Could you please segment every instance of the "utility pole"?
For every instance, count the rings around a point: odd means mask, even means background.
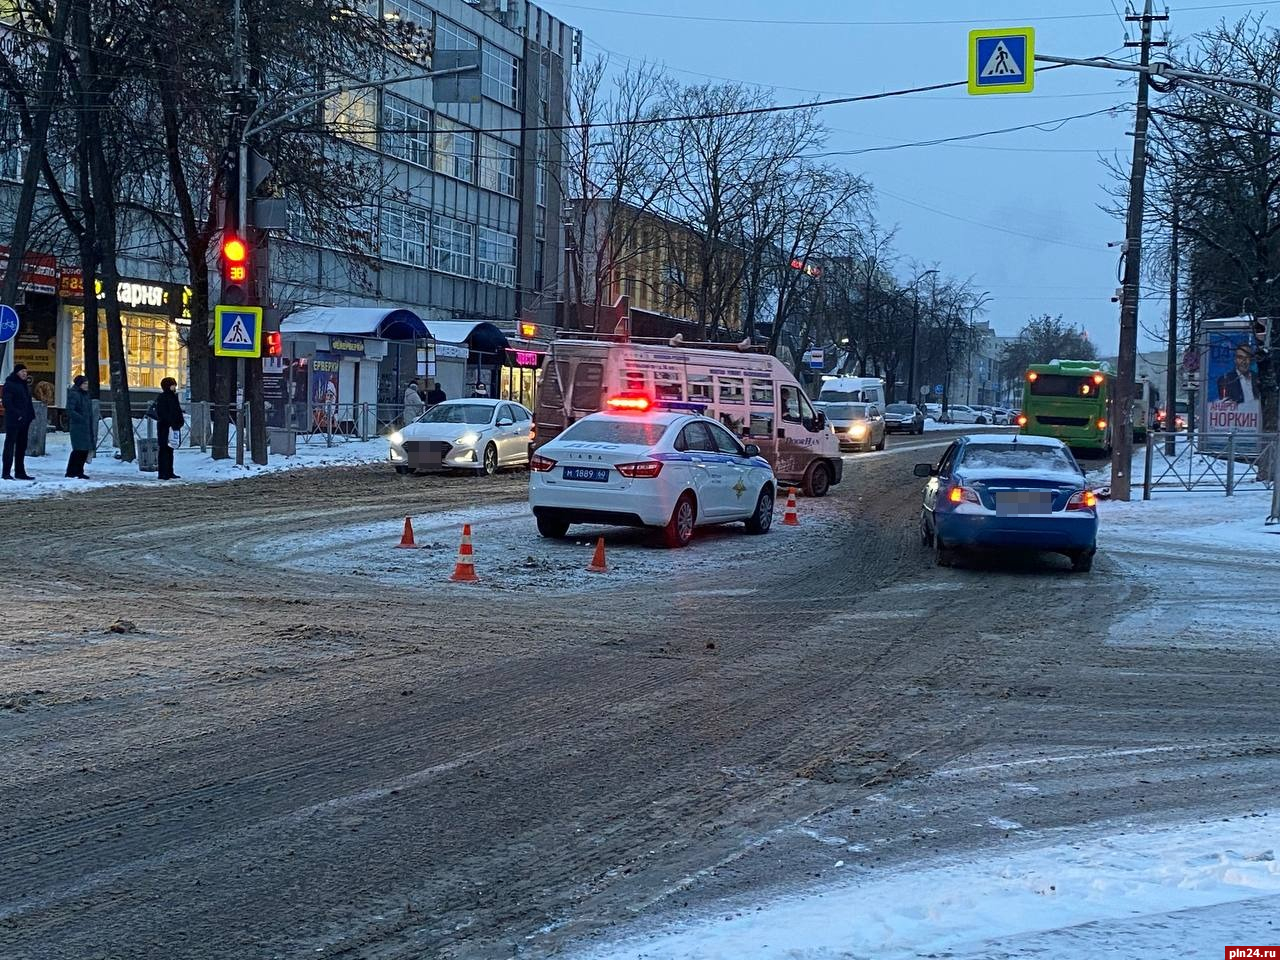
[[[1114,500],[1129,501],[1131,490],[1133,412],[1137,351],[1138,313],[1141,285],[1141,257],[1145,191],[1147,128],[1149,119],[1150,59],[1153,21],[1168,20],[1166,15],[1153,15],[1152,0],[1145,0],[1143,15],[1126,15],[1126,21],[1141,21],[1141,39],[1135,44],[1140,50],[1134,143],[1127,216],[1117,378],[1112,415],[1113,448],[1111,478],[1111,495]]]
[[[1176,453],[1176,423],[1175,402],[1179,361],[1177,348],[1178,311],[1180,206],[1175,172],[1170,253],[1171,260],[1169,300],[1168,337],[1166,360],[1165,437],[1165,452],[1170,458]]]

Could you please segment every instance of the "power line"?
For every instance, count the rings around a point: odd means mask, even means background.
[[[686,14],[674,14],[593,6],[555,0],[558,7],[623,16],[692,22],[780,26],[853,26],[857,27],[961,25],[990,23],[990,18],[979,19],[967,18],[906,20],[865,20],[770,18],[747,18]],[[1253,2],[1239,2],[1181,7],[1178,12],[1213,11],[1249,7],[1272,6],[1280,4],[1280,0],[1253,0]],[[1021,17],[1015,16],[1006,19],[1044,22],[1107,19],[1112,14],[1102,13]]]
[[[1041,242],[1093,252],[1098,252],[1100,247],[1082,244],[1056,238],[1039,235],[967,217],[934,207],[890,191],[881,186],[876,186],[877,192],[893,198],[901,202],[947,218],[992,230]]]
[[[812,154],[803,154],[803,158],[814,159],[837,156],[855,156],[864,154],[889,151],[911,147],[931,146],[950,144],[994,135],[998,135],[1030,129],[1036,129],[1046,132],[1054,132],[1062,128],[1068,122],[1116,112],[1121,106],[1116,105],[1098,110],[1055,119],[972,133],[933,139],[898,143],[889,145],[846,150],[828,151]]]

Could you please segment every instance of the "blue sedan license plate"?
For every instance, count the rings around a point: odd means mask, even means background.
[[[1010,491],[997,493],[997,514],[1006,516],[1043,515],[1052,513],[1052,493]]]
[[[609,478],[609,470],[605,468],[599,468],[564,466],[562,470],[562,476],[564,480],[606,482]]]

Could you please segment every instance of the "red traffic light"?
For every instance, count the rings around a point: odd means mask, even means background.
[[[244,241],[234,235],[229,235],[224,238],[222,245],[222,256],[229,265],[242,265],[246,262],[248,255],[248,248]]]
[[[278,331],[268,331],[265,333],[264,350],[264,356],[273,357],[279,357],[283,355],[282,342],[282,334]]]

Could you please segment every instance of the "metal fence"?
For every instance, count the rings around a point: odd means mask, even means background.
[[[268,411],[267,435],[291,434],[295,443],[334,445],[368,440],[387,435],[405,424],[403,404],[349,404],[326,405],[293,404]],[[216,415],[225,410],[229,446],[235,447],[242,431],[247,444],[250,427],[250,412],[247,404],[222,406],[206,401],[190,403],[184,410],[186,423],[180,432],[180,447],[207,450],[213,442]],[[95,451],[119,448],[114,427],[114,409],[95,401],[96,423]],[[131,428],[137,441],[153,441],[158,439],[157,423],[148,417],[149,405],[133,407]]]
[[[1280,472],[1280,433],[1211,435],[1183,433],[1172,436],[1165,434],[1148,434],[1145,450],[1143,498],[1148,499],[1162,491],[1221,491],[1228,497],[1240,491],[1276,489],[1275,478]]]

